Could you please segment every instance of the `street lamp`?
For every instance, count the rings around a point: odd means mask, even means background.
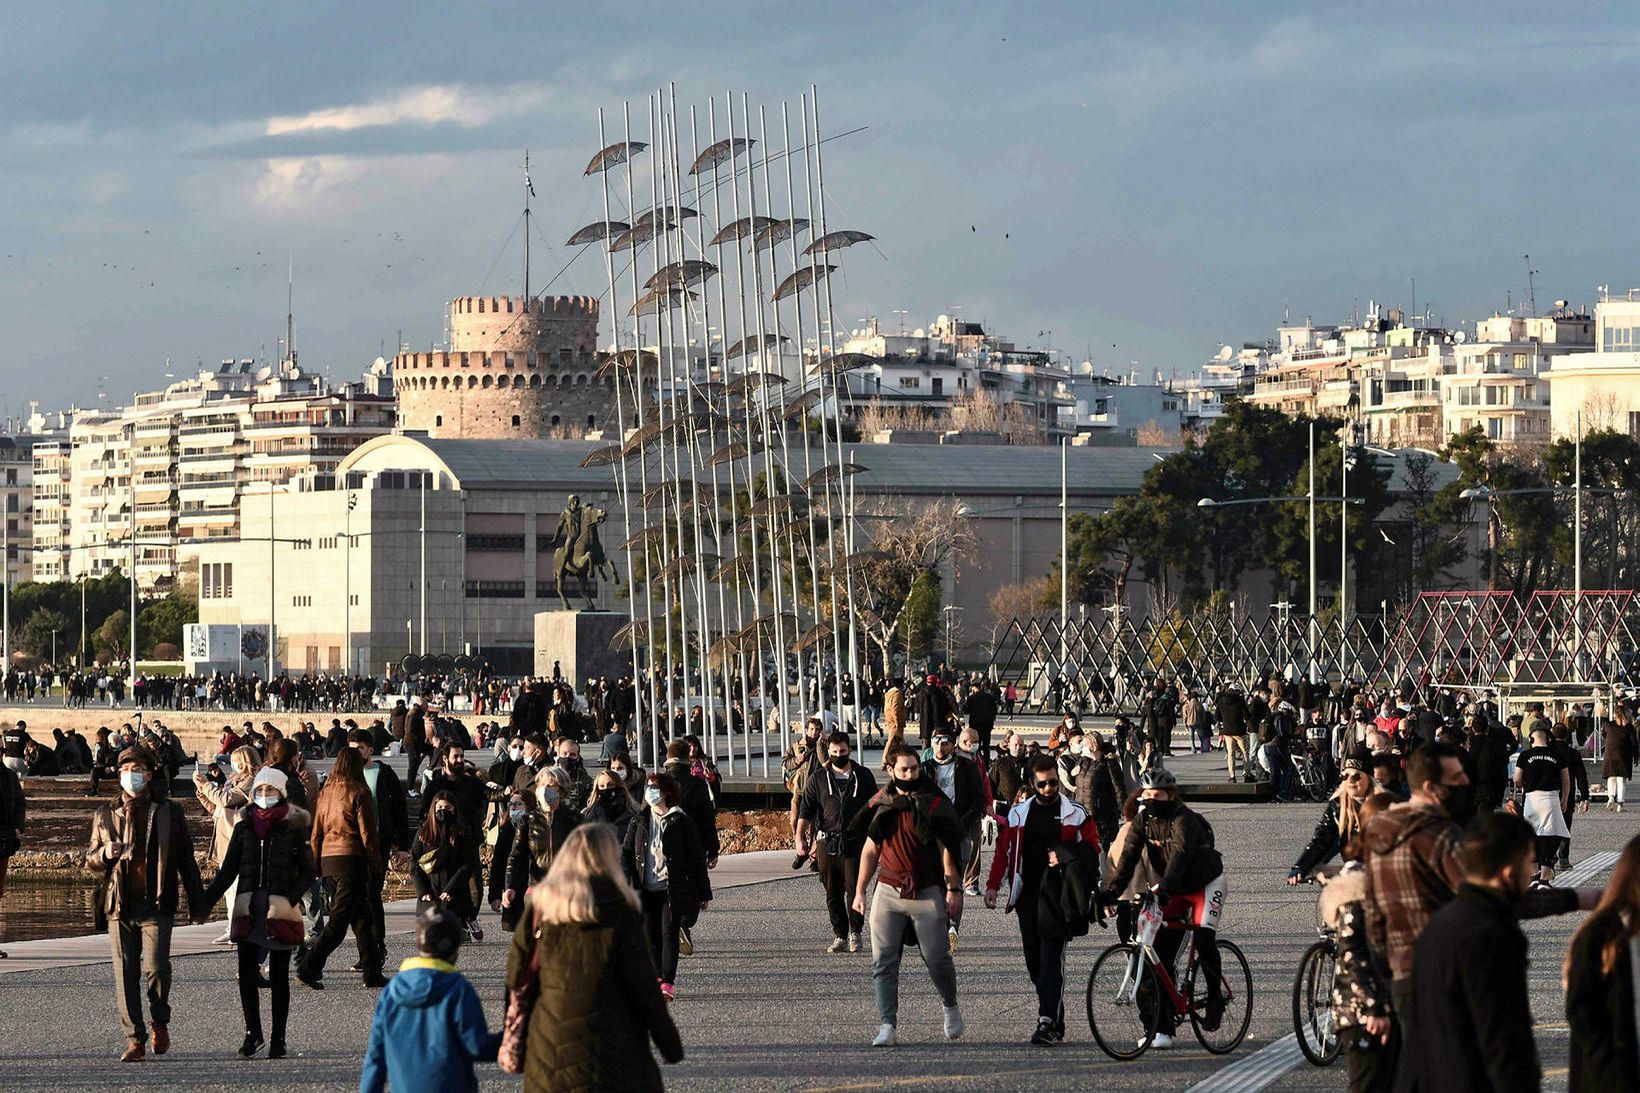
[[[962,607],[952,604],[947,604],[942,608],[946,622],[946,654],[945,661],[947,672],[953,668],[952,650],[952,613],[961,611]]]

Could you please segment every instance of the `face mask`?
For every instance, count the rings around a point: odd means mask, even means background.
[[[833,755],[830,759],[831,765],[838,770],[845,770],[849,767],[850,760],[847,755]]]
[[[1016,743],[1011,750],[1012,755],[1016,757],[1022,757],[1026,752],[1026,746],[1022,743]]]
[[[599,796],[600,800],[607,805],[614,806],[622,795],[622,791],[617,787],[607,787],[599,792]]]
[[[574,774],[578,774],[582,768],[584,762],[579,758],[565,758],[560,760],[560,766],[564,769]]]
[[[148,775],[141,771],[121,771],[120,776],[120,785],[125,792],[134,795],[140,793],[147,787]]]
[[[507,755],[511,760],[516,762],[522,759],[522,749],[517,747],[508,749]]]
[[[1477,813],[1478,809],[1475,799],[1473,787],[1469,785],[1460,786],[1443,786],[1442,800],[1448,816],[1461,827],[1466,827]]]
[[[627,772],[624,770],[611,768],[610,772],[611,776],[624,782],[627,777]]]
[[[1163,799],[1156,799],[1143,802],[1144,809],[1153,815],[1163,819],[1169,819],[1176,815],[1179,807],[1179,802],[1175,800]]]
[[[919,783],[919,779],[914,778],[909,780],[901,779],[895,776],[893,783],[896,789],[902,793],[908,793],[913,792]]]
[[[255,806],[260,809],[266,810],[276,808],[282,799],[276,795],[267,794],[261,794],[254,797]]]
[[[521,807],[509,808],[509,817],[512,823],[516,825],[523,823],[527,814],[527,810]]]
[[[454,816],[453,810],[445,809],[440,809],[435,812],[436,818],[442,823],[448,823]]]
[[[645,789],[644,797],[647,804],[654,810],[660,810],[663,806],[663,794],[659,787],[652,786]]]
[[[542,787],[538,792],[538,797],[544,807],[549,809],[557,805],[560,798],[560,793],[556,788],[550,787]]]

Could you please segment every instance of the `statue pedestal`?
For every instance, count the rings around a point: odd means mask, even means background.
[[[625,615],[613,612],[556,610],[536,613],[534,617],[534,675],[552,679],[555,661],[562,677],[578,688],[589,678],[607,674],[612,681],[631,671],[631,654],[613,649],[609,644],[617,632],[629,621]]]

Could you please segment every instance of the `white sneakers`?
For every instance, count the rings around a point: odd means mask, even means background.
[[[944,1021],[943,1025],[945,1037],[949,1040],[957,1040],[963,1035],[965,1024],[958,1007],[954,1005],[944,1008]],[[879,1025],[878,1032],[871,1044],[875,1047],[897,1046],[897,1033],[895,1025],[884,1023]]]
[[[1170,1035],[1158,1032],[1155,1036],[1151,1045],[1154,1050],[1170,1050],[1174,1045],[1174,1038]]]
[[[848,950],[848,942],[843,938],[836,938],[829,946],[826,951],[829,954],[839,954]]]

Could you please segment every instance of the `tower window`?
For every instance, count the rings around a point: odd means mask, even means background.
[[[442,427],[442,415],[435,415],[435,427]]]
[[[511,423],[514,428],[517,428],[521,426],[521,419],[520,415],[512,415]]]

